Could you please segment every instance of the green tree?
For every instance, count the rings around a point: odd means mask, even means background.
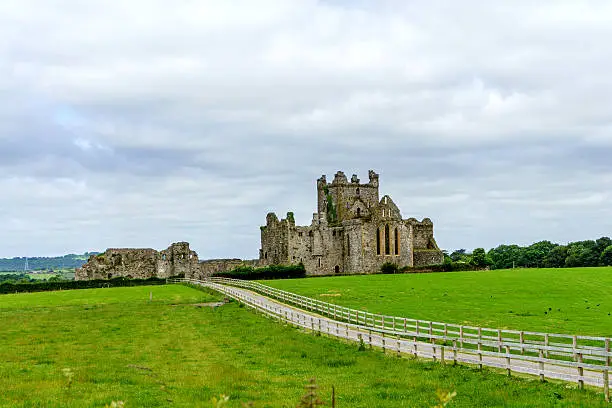
[[[472,264],[479,267],[484,267],[488,266],[492,264],[492,261],[483,248],[477,248],[473,250],[472,255]]]
[[[502,245],[490,250],[488,254],[492,262],[492,269],[507,269],[511,268],[515,266],[520,266],[518,261],[521,255],[522,248],[517,245]]]
[[[454,262],[466,260],[464,259],[468,257],[468,256],[466,253],[466,249],[460,249],[456,250],[450,254],[450,257]]]
[[[604,266],[612,266],[612,245],[610,245],[604,249],[600,257],[600,264]]]
[[[568,253],[568,248],[565,246],[558,246],[553,248],[543,260],[543,267],[552,268],[557,268],[564,267],[565,263]]]
[[[565,262],[565,267],[582,267],[597,266],[599,263],[599,257],[596,249],[596,245],[594,241],[581,241],[579,242],[571,243],[568,247],[568,255]]]
[[[542,267],[544,263],[544,260],[551,250],[558,246],[557,244],[554,244],[549,241],[541,241],[533,244],[525,248],[520,251],[520,256],[517,262],[517,264],[523,267],[533,268]]]

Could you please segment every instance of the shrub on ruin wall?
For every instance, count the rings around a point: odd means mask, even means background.
[[[265,267],[257,268],[242,266],[229,271],[214,273],[213,277],[219,277],[248,280],[284,279],[298,278],[302,278],[306,276],[306,272],[303,264],[297,265],[273,265]]]
[[[115,278],[108,280],[65,281],[53,282],[11,283],[4,283],[0,284],[0,294],[18,293],[27,292],[36,292],[62,290],[116,287],[139,286],[166,284],[166,280],[158,278],[139,279]]]
[[[379,271],[383,274],[394,274],[399,273],[399,270],[397,265],[393,263],[389,262],[384,262],[386,263],[383,263]]]
[[[468,271],[483,270],[487,268],[477,267],[469,263],[463,262],[446,262],[442,264],[430,265],[419,266],[415,267],[405,266],[399,269],[399,273],[410,273],[433,272],[449,272]]]

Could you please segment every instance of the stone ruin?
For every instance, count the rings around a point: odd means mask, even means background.
[[[132,279],[167,278],[178,276],[197,279],[202,279],[214,273],[230,270],[240,266],[258,266],[259,260],[244,261],[239,259],[218,259],[199,261],[197,253],[191,250],[188,242],[172,243],[167,249],[159,251],[148,248],[111,248],[100,254],[91,256],[86,264],[75,271],[75,280],[111,279],[121,277]]]
[[[379,175],[370,169],[368,181],[362,184],[356,174],[349,179],[339,170],[330,184],[324,175],[317,180],[317,212],[313,214],[311,225],[296,226],[293,213],[289,212],[286,218],[281,220],[273,213],[267,214],[266,223],[261,229],[260,264],[265,265],[287,265],[303,263],[308,275],[349,274],[375,272],[385,263],[393,263],[399,267],[425,266],[443,263],[443,255],[434,238],[433,223],[428,217],[420,221],[414,218],[403,218],[398,207],[388,194],[379,199]]]
[[[398,207],[388,195],[379,198],[379,175],[370,169],[368,182],[361,183],[356,174],[349,181],[343,172],[337,172],[332,182],[328,183],[325,174],[317,180],[317,209],[309,226],[296,226],[293,213],[289,212],[286,218],[279,220],[275,213],[269,213],[266,218],[266,225],[261,227],[261,244],[259,259],[253,260],[229,259],[216,259],[199,261],[196,252],[191,251],[187,242],[174,243],[165,250],[159,251],[152,249],[109,249],[102,254],[92,256],[84,266],[76,271],[75,280],[104,279],[119,277],[147,279],[152,277],[163,278],[178,276],[200,279],[215,273],[227,271],[242,266],[296,265],[302,262],[308,275],[365,273],[379,270],[382,264],[389,262],[400,266],[423,266],[443,263],[443,255],[434,238],[432,221],[428,218],[419,221],[414,218],[403,218]]]

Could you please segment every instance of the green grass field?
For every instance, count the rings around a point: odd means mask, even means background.
[[[497,328],[542,331],[560,333],[612,336],[612,267],[599,268],[547,269],[521,269],[478,272],[462,272],[394,275],[367,275],[268,281],[261,282],[272,286],[329,302],[377,313],[451,323]]]
[[[455,390],[458,395],[448,407],[552,407],[605,406],[601,392],[576,390],[574,385],[548,383],[543,385],[532,379],[508,378],[501,374],[460,366],[442,366],[436,363],[386,356],[379,351],[359,351],[356,345],[302,332],[267,319],[233,302],[216,309],[194,307],[192,304],[217,300],[218,296],[177,285],[165,286],[78,290],[0,296],[0,407],[103,407],[113,401],[124,401],[126,407],[211,407],[210,398],[223,393],[231,397],[228,407],[242,407],[242,402],[253,401],[255,407],[295,407],[304,392],[303,386],[311,377],[316,377],[322,399],[329,401],[332,384],[336,387],[337,407],[429,407],[434,406],[436,390]],[[72,375],[71,386],[63,369]],[[153,301],[149,302],[149,292],[153,292]]]

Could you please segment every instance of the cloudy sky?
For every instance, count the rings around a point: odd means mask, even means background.
[[[258,257],[259,229],[268,211],[295,211],[297,223],[308,224],[316,207],[315,178],[341,170],[367,179],[368,168],[381,173],[381,194],[390,193],[405,217],[432,218],[439,245],[445,249],[491,247],[504,243],[528,244],[546,238],[560,243],[612,234],[612,1],[604,1],[350,0],[143,1],[2,0],[0,12],[0,257],[50,255],[118,247],[165,247],[173,241],[188,240],[201,257]]]

